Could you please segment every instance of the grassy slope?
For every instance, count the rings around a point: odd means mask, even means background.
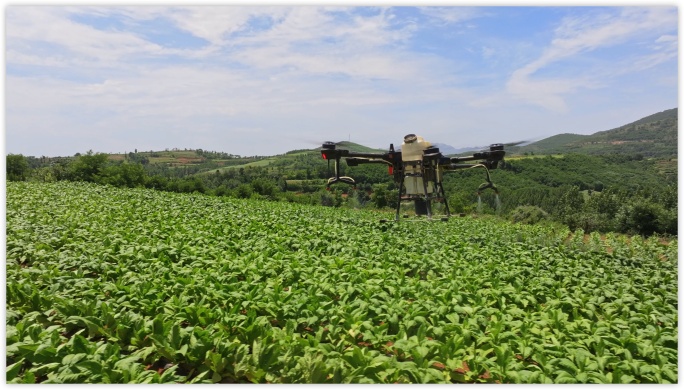
[[[351,142],[346,141],[342,141],[337,144],[337,148],[343,149],[347,149],[353,152],[364,153],[383,153],[387,152],[387,149],[380,149],[368,147],[358,144]]]
[[[588,136],[585,135],[565,133],[566,134],[559,134],[525,146],[506,148],[512,153],[518,153],[531,152],[545,154],[549,154],[549,151],[561,150],[563,146],[572,143],[579,141]]]
[[[519,153],[532,152],[538,154],[567,153],[602,154],[615,153],[628,154],[640,153],[648,157],[665,158],[677,156],[678,109],[675,108],[651,115],[614,129],[598,132],[591,135],[561,134],[521,147],[509,148],[510,153]]]
[[[320,149],[316,147],[316,149],[292,151],[285,154],[268,157],[258,161],[248,162],[244,164],[235,165],[217,169],[220,171],[251,167],[263,167],[273,165],[282,166],[286,168],[296,169],[298,158],[310,156],[319,157]],[[351,142],[346,141],[338,142],[336,147],[340,149],[346,149],[353,152],[364,153],[384,153],[386,150],[372,148]],[[216,171],[216,168],[209,171],[212,173]],[[208,173],[206,172],[201,172],[200,174]]]

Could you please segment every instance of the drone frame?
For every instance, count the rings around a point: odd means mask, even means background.
[[[373,153],[353,152],[346,149],[337,149],[334,142],[325,142],[321,147],[321,154],[324,160],[335,161],[334,170],[334,176],[328,179],[327,188],[334,183],[341,182],[354,186],[356,182],[353,178],[339,175],[339,163],[341,158],[345,158],[347,165],[351,167],[363,164],[384,164],[388,166],[389,174],[393,175],[399,189],[395,220],[399,220],[400,207],[403,201],[415,201],[417,211],[419,202],[424,202],[427,219],[432,219],[431,202],[444,203],[446,214],[441,220],[446,220],[451,216],[445,191],[442,182],[442,176],[446,172],[472,168],[484,168],[486,172],[486,182],[478,187],[478,194],[489,187],[498,193],[496,186],[491,182],[489,170],[497,167],[499,162],[503,160],[505,153],[503,144],[491,144],[488,150],[475,153],[469,156],[455,157],[444,156],[437,147],[429,147],[423,151],[422,159],[402,161],[402,151],[395,151],[393,144],[390,144],[389,151],[384,153]],[[423,194],[407,194],[404,182],[406,177],[422,177]],[[434,182],[434,191],[430,192],[428,188],[428,182]],[[476,160],[482,160],[475,163],[465,163]],[[409,173],[407,168],[411,168],[412,173]]]

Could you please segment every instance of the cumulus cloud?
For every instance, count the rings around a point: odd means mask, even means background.
[[[570,59],[580,53],[593,51],[600,48],[619,45],[636,36],[658,33],[664,30],[668,30],[677,23],[677,8],[667,7],[641,8],[626,7],[615,13],[599,13],[565,18],[555,32],[555,36],[539,57],[513,72],[506,85],[506,92],[515,98],[523,99],[550,109],[563,111],[567,108],[563,96],[576,91],[581,88],[590,88],[600,83],[598,79],[588,76],[581,78],[535,78],[535,74],[555,63]],[[668,49],[664,52],[644,56],[634,60],[639,66],[629,67],[629,71],[642,70],[672,57],[672,52]],[[615,63],[611,63],[611,72],[600,69],[596,69],[589,73],[600,74],[615,73]]]

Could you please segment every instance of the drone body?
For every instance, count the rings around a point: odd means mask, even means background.
[[[487,171],[486,180],[478,189],[478,193],[483,190],[489,188],[497,191],[489,176],[489,169],[495,169],[505,154],[503,144],[491,144],[489,150],[475,153],[471,156],[459,157],[449,157],[442,155],[438,148],[433,146],[421,137],[414,134],[407,134],[405,138],[400,151],[395,151],[392,143],[387,153],[358,153],[343,149],[337,149],[335,144],[331,142],[324,143],[321,148],[321,155],[325,160],[335,160],[335,176],[328,180],[328,187],[332,184],[339,182],[355,185],[354,179],[346,176],[339,176],[339,160],[344,157],[348,166],[352,167],[361,164],[383,164],[388,165],[389,174],[393,175],[399,189],[399,198],[397,204],[395,220],[399,220],[399,209],[402,201],[414,201],[416,215],[425,215],[432,219],[432,202],[443,203],[446,212],[442,219],[447,220],[450,213],[442,182],[443,173],[456,170],[479,167],[483,168]],[[482,160],[475,163],[463,163],[475,160]]]

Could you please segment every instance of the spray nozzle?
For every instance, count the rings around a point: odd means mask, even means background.
[[[490,181],[489,182],[481,184],[478,188],[477,193],[479,194],[484,190],[490,188],[496,193],[498,194],[498,190],[496,186]]]

